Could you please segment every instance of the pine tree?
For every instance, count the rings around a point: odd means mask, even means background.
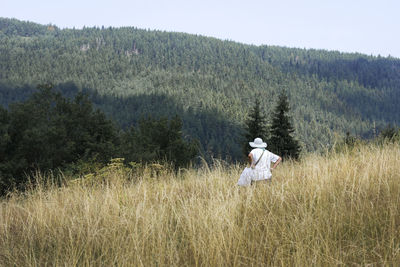
[[[292,126],[290,121],[291,119],[288,114],[289,110],[289,105],[287,96],[285,92],[282,92],[279,97],[278,102],[273,114],[271,129],[271,136],[268,143],[269,149],[274,153],[281,156],[283,158],[289,158],[298,159],[301,150],[300,146],[298,142],[292,135],[294,133],[294,129]]]
[[[145,163],[154,162],[171,162],[176,168],[188,166],[198,153],[198,143],[195,141],[191,141],[185,140],[182,131],[183,124],[181,118],[177,115],[170,120],[166,117],[162,117],[158,119],[150,117],[143,117],[139,122],[137,128],[132,128],[123,135],[121,149],[123,157],[128,161],[141,162]]]
[[[268,134],[268,132],[266,124],[267,120],[261,109],[261,104],[259,98],[256,98],[256,100],[254,106],[251,110],[245,123],[245,127],[243,151],[246,157],[249,151],[249,147],[248,142],[253,140],[258,137],[264,139],[262,140],[267,140]]]

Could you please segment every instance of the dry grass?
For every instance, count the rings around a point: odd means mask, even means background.
[[[96,186],[78,184],[62,187],[38,188],[26,194],[15,194],[0,202],[0,266],[111,266],[158,266],[163,265],[188,266],[249,266],[278,265],[283,266],[400,265],[400,145],[392,145],[383,147],[363,146],[347,153],[330,155],[325,157],[310,155],[298,163],[286,162],[275,171],[273,183],[245,188],[239,188],[235,185],[242,167],[236,166],[225,167],[218,165],[212,169],[189,170],[177,176],[166,171],[153,178],[148,172],[134,182],[121,182],[126,178],[122,172],[114,171],[108,174],[108,183]]]

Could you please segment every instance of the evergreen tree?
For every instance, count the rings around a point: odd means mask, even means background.
[[[0,163],[0,185],[23,185],[27,180],[26,175],[36,170],[44,171],[68,168],[72,164],[80,160],[85,161],[95,160],[102,163],[107,162],[114,154],[117,135],[113,123],[101,112],[94,109],[87,96],[80,93],[72,100],[64,98],[61,94],[54,91],[51,85],[40,85],[37,90],[27,101],[11,105],[9,115],[0,109],[0,127],[0,133],[2,137],[0,154],[5,152],[6,160]]]
[[[285,92],[282,92],[279,97],[277,105],[273,114],[271,129],[271,137],[268,142],[270,150],[274,153],[281,156],[283,158],[289,158],[298,159],[301,148],[298,142],[292,135],[294,133],[294,129],[291,124],[289,114],[288,116],[289,109],[289,105],[287,96]]]
[[[182,129],[182,119],[178,116],[176,116],[169,121],[165,116],[159,119],[155,119],[151,117],[143,118],[140,120],[136,129],[132,127],[129,131],[123,134],[121,150],[123,156],[127,161],[142,162],[146,163],[153,162],[168,162],[173,163],[176,168],[184,167],[190,164],[190,163],[198,153],[198,144],[194,141],[188,141],[183,138]]]
[[[267,120],[261,109],[260,102],[259,98],[257,96],[254,106],[251,110],[245,123],[245,127],[243,151],[246,156],[247,156],[249,148],[248,143],[249,141],[253,141],[255,138],[259,137],[263,139],[264,141],[268,139],[268,132],[266,124]]]

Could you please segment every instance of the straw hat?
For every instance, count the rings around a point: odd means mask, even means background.
[[[260,138],[256,138],[255,137],[254,142],[249,142],[249,145],[254,148],[265,148],[267,147],[267,143],[263,142],[264,141]]]

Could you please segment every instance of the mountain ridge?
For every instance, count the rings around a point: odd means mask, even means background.
[[[262,100],[264,110],[267,115],[271,113],[280,90],[287,90],[296,134],[307,151],[323,150],[330,146],[346,132],[365,137],[371,136],[374,124],[381,128],[388,124],[400,124],[400,111],[396,104],[400,98],[400,60],[389,57],[385,58],[352,53],[322,50],[248,45],[230,41],[190,34],[143,30],[132,27],[106,28],[60,29],[54,25],[43,25],[11,19],[0,18],[0,90],[7,91],[26,85],[33,87],[40,83],[51,82],[57,85],[71,82],[81,89],[86,88],[108,97],[112,96],[125,98],[143,96],[164,95],[172,99],[185,111],[189,110],[197,114],[213,112],[229,124],[243,125],[249,108],[253,105],[256,97]],[[204,120],[203,125],[211,134],[197,135],[205,129],[186,129],[187,133],[200,139],[204,150],[220,151],[231,145],[236,146],[241,135],[235,130],[234,136],[229,136],[229,129],[213,130],[213,125]],[[147,101],[142,103],[150,113],[155,111]],[[114,109],[98,103],[98,107],[106,111]],[[124,117],[124,114],[107,114],[114,117]],[[129,125],[135,119],[121,123]]]

